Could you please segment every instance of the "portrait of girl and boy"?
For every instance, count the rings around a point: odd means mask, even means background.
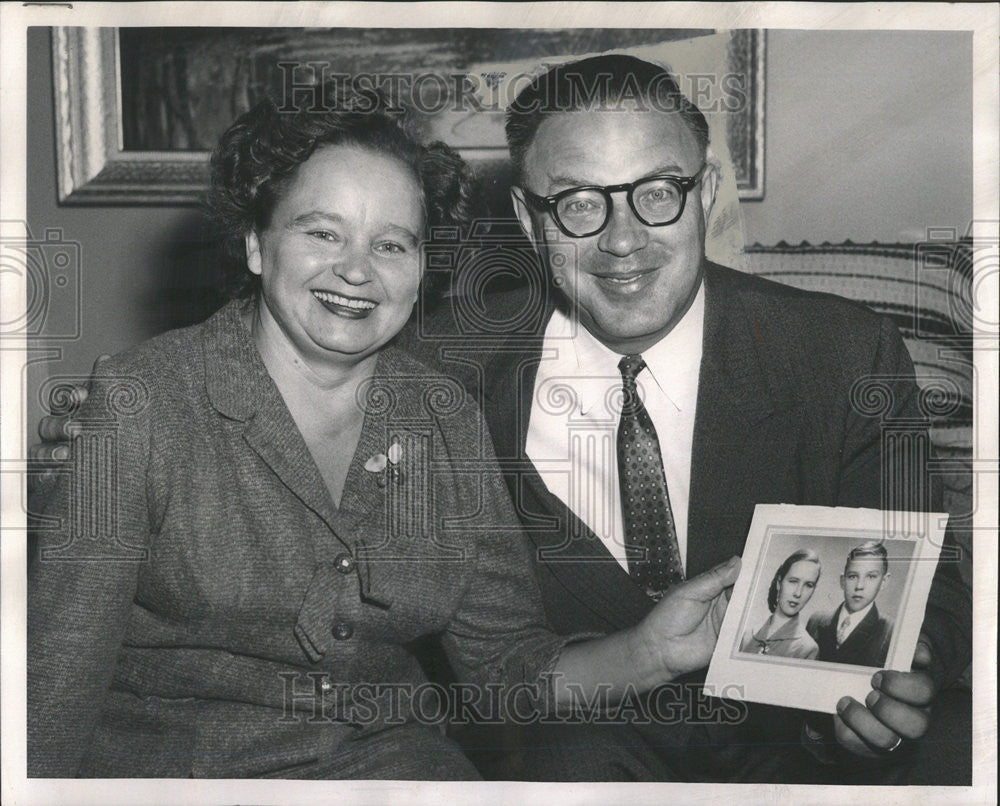
[[[749,605],[738,651],[771,657],[790,658],[881,668],[886,662],[903,596],[913,545],[908,541],[782,534],[774,536],[764,554]]]

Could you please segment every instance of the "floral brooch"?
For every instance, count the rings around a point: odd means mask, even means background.
[[[364,466],[366,471],[377,474],[376,482],[381,487],[385,487],[391,478],[397,485],[403,482],[403,474],[400,464],[402,457],[402,448],[400,444],[394,441],[389,447],[386,453],[378,453],[368,459]]]

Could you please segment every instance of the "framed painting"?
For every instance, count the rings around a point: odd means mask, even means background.
[[[334,80],[391,90],[429,135],[453,145],[469,161],[505,160],[502,111],[538,67],[617,48],[667,64],[678,76],[682,87],[724,134],[741,200],[762,198],[764,183],[764,87],[765,33],[741,29],[730,33],[688,29],[595,29],[155,28],[65,28],[54,29],[53,40],[59,201],[70,204],[172,204],[196,202],[208,182],[208,155],[221,133],[240,114],[267,95],[287,106],[312,102],[316,87]]]

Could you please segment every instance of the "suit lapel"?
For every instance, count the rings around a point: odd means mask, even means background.
[[[851,656],[860,651],[863,653],[876,632],[879,618],[877,607],[873,604],[871,609],[850,634],[841,646],[839,651]]]
[[[207,325],[204,338],[207,394],[214,407],[228,419],[244,422],[243,435],[246,442],[294,495],[333,529],[335,509],[315,463],[276,386],[265,368],[242,317],[252,310],[252,302],[234,301],[221,310]]]
[[[296,497],[333,529],[336,513],[329,493],[310,453],[278,391],[271,382],[271,389],[264,391],[263,406],[247,423],[244,436],[247,443]]]
[[[526,342],[509,339],[495,351],[485,389],[483,408],[499,460],[526,533],[535,545],[537,561],[560,585],[565,595],[592,613],[595,621],[616,629],[632,626],[648,612],[653,603],[632,581],[601,541],[566,505],[550,492],[525,453],[535,381],[542,356],[542,336],[551,314],[550,309],[538,337]]]
[[[429,477],[425,467],[434,423],[423,403],[428,379],[390,347],[380,353],[369,395],[361,437],[353,457],[344,457],[350,464],[340,509],[336,509],[313,458],[278,389],[268,373],[241,318],[250,303],[232,302],[207,324],[205,337],[206,391],[213,406],[242,430],[243,439],[291,493],[326,524],[336,544],[316,547],[317,563],[331,562],[339,545],[352,551],[358,559],[363,597],[387,605],[392,599],[392,590],[375,590],[366,555],[381,552],[383,557],[390,523],[393,556],[425,555],[427,539],[420,516],[429,499],[420,483]],[[391,437],[405,444],[403,482],[395,486],[377,484],[380,476],[363,469],[367,458],[387,451]]]
[[[437,396],[450,401],[461,401],[465,392],[458,382],[436,375],[429,377],[421,365],[414,364],[395,348],[387,347],[380,353],[375,375],[365,397],[365,423],[337,517],[346,532],[366,536],[357,540],[365,545],[360,554],[380,561],[427,558],[453,558],[461,556],[461,548],[446,545],[437,533],[439,525],[433,511],[435,496],[432,457],[449,435],[448,423],[440,424],[435,409]],[[399,456],[394,468],[399,474],[369,472],[364,465],[379,453],[388,455],[393,444],[399,445]]]
[[[767,490],[788,467],[786,426],[796,403],[790,389],[774,387],[769,381],[761,358],[760,313],[751,301],[736,294],[725,273],[733,271],[706,264],[706,302],[703,347],[693,441],[688,531],[688,576],[692,576],[742,552],[751,513],[756,503],[783,503],[769,500]]]
[[[821,654],[819,658],[832,660],[836,659],[839,649],[836,638],[837,630],[841,616],[843,605],[839,605],[832,614],[825,622],[820,631],[819,640]]]
[[[385,449],[380,441],[385,433],[377,413],[367,412],[360,442],[353,457],[344,457],[351,464],[340,511],[335,507],[315,462],[277,387],[269,375],[241,318],[253,303],[233,302],[208,322],[204,342],[206,373],[206,391],[213,406],[242,430],[243,439],[291,493],[326,524],[333,542],[316,548],[317,563],[330,562],[340,546],[355,552],[363,551],[364,535],[383,535],[385,491],[376,484],[376,477],[362,469],[362,458]],[[387,603],[389,596],[375,596],[370,589],[371,582],[366,566],[362,564],[361,582],[363,596]],[[380,356],[376,372],[389,377],[393,371]],[[371,528],[359,528],[369,517]]]

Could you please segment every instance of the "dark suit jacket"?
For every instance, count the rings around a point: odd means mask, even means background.
[[[477,409],[462,391],[396,349],[381,353],[359,444],[349,469],[341,505],[335,509],[317,468],[233,303],[201,325],[165,334],[102,365],[78,420],[87,432],[74,447],[74,467],[61,484],[47,514],[63,519],[59,528],[42,536],[42,551],[28,578],[27,755],[30,776],[173,777],[339,777],[356,771],[362,736],[384,736],[388,719],[415,719],[404,698],[390,713],[376,691],[350,688],[381,683],[418,685],[427,681],[409,646],[421,636],[438,633],[458,678],[478,683],[533,683],[555,662],[564,640],[546,626],[528,553]],[[403,446],[403,479],[380,486],[378,475],[364,470],[367,458],[386,451],[393,437]],[[401,735],[395,756],[411,755],[408,778],[431,772],[416,729]],[[424,726],[428,744],[440,732]],[[393,770],[379,767],[369,775],[388,776]]]
[[[883,501],[883,422],[922,430],[911,358],[893,324],[861,305],[832,295],[807,292],[706,262],[705,275],[706,302],[702,358],[693,442],[686,569],[691,577],[741,552],[756,503],[912,509],[940,507],[939,498],[927,499],[927,486],[910,479],[889,487]],[[510,291],[486,299],[447,304],[401,334],[402,345],[458,379],[479,397],[516,507],[536,550],[535,558],[547,615],[557,631],[613,631],[635,625],[654,605],[591,532],[545,486],[525,454],[525,442],[545,327],[559,296],[536,280],[527,291]],[[923,624],[934,646],[933,676],[942,684],[958,675],[971,660],[971,602],[955,561],[940,563]],[[893,449],[907,449],[900,440]]]
[[[808,621],[807,630],[819,646],[818,660],[823,661],[881,668],[885,663],[893,631],[893,623],[891,619],[881,617],[875,603],[864,618],[853,630],[841,646],[837,646],[836,635],[841,616],[843,604],[828,614],[814,614]]]

